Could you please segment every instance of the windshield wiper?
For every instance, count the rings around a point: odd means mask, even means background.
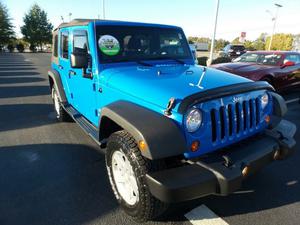
[[[155,65],[139,60],[107,60],[108,62],[113,63],[117,63],[130,62],[134,62],[143,66],[152,67]]]
[[[151,58],[151,60],[173,60],[183,65],[185,65],[185,61],[183,60],[172,57],[158,57],[156,58]]]
[[[153,67],[154,65],[140,60],[136,60],[133,62],[135,62],[139,64],[144,66]]]

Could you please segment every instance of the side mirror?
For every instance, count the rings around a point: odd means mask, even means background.
[[[295,65],[295,62],[291,61],[287,61],[280,67],[283,68],[293,66]]]
[[[72,53],[71,56],[71,67],[74,68],[87,68],[88,66],[88,54],[86,53]]]

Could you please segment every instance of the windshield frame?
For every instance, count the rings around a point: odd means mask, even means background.
[[[172,61],[173,63],[182,64],[180,61],[190,64],[194,64],[194,59],[191,52],[187,39],[182,29],[178,27],[160,26],[151,25],[153,26],[143,25],[134,25],[136,26],[128,25],[119,25],[121,24],[105,25],[101,24],[95,26],[95,40],[97,49],[96,49],[98,57],[98,62],[101,64],[106,64],[129,63],[138,63],[138,65],[140,61],[151,61],[155,62],[164,61]],[[129,58],[121,56],[119,56],[119,59],[111,59],[111,61],[103,58],[103,53],[100,49],[98,43],[99,37],[110,33],[105,32],[102,31],[112,29],[113,26],[113,29],[119,28],[123,29],[127,27],[130,29],[156,29],[155,33],[161,30],[166,31],[164,30],[169,30],[173,32],[176,31],[182,38],[181,43],[185,49],[184,55],[181,57],[179,56],[173,57],[174,55],[168,54],[164,56],[159,54],[154,57],[134,57],[135,55]]]

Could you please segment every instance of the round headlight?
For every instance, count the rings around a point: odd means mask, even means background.
[[[261,98],[261,104],[263,109],[266,107],[269,101],[269,97],[267,93],[265,93]]]
[[[196,109],[191,109],[188,113],[186,119],[186,127],[189,133],[190,132],[194,132],[199,129],[200,126],[202,121],[202,114],[200,110]]]

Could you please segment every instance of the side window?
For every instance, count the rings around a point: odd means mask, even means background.
[[[82,30],[76,30],[74,31],[73,40],[73,52],[76,53],[88,53],[88,43],[87,32]]]
[[[284,63],[288,61],[291,61],[295,63],[296,64],[300,63],[300,59],[299,55],[293,54],[289,54],[291,55],[287,55],[284,61]]]
[[[58,36],[57,33],[54,37],[53,50],[53,55],[54,57],[58,57]]]
[[[69,37],[68,32],[62,32],[61,35],[61,57],[67,59],[68,59],[69,55],[68,46],[68,41]]]

